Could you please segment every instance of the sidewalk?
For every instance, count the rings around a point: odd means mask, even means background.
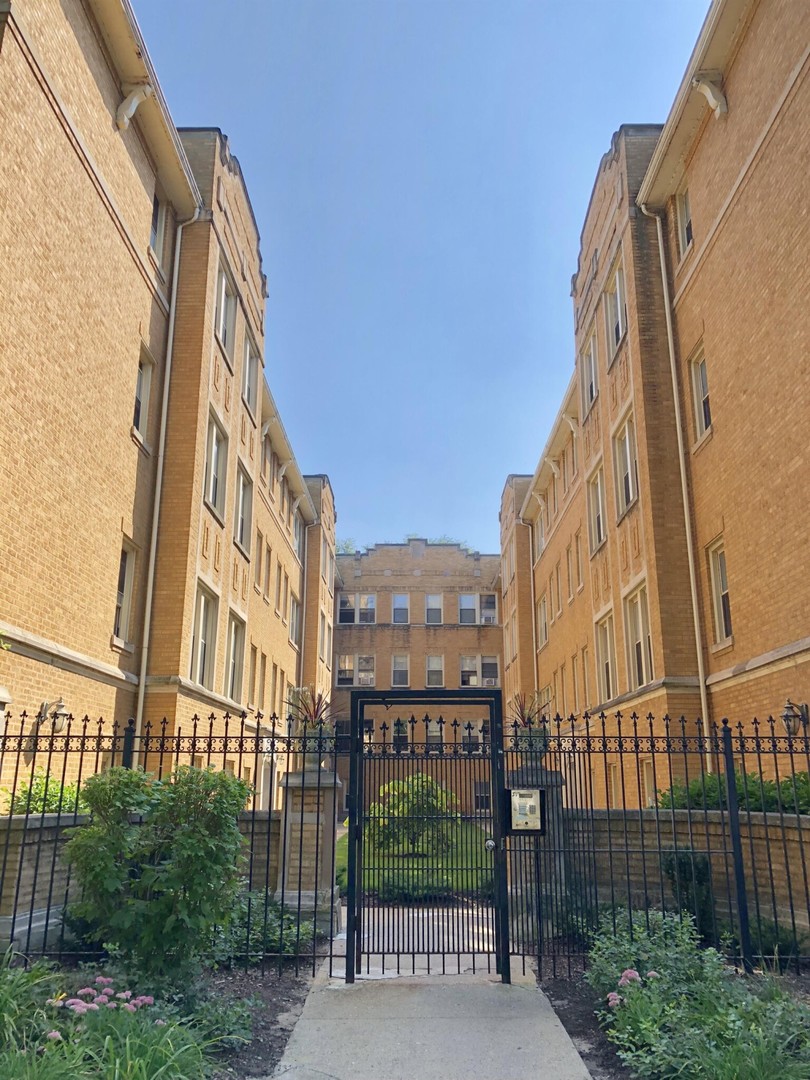
[[[590,1080],[590,1075],[545,996],[530,978],[507,986],[494,977],[476,975],[367,978],[349,986],[337,979],[329,980],[323,972],[316,979],[282,1059],[272,1076],[293,1080],[512,1080],[518,1077],[552,1077],[556,1080]]]

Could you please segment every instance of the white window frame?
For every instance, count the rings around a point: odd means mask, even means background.
[[[426,655],[426,676],[425,683],[426,687],[444,687],[445,683],[444,674],[444,656],[433,654],[431,655]],[[431,681],[431,675],[438,673],[439,677],[438,681]],[[431,661],[438,661],[438,666],[435,665],[431,666]]]
[[[540,557],[545,547],[545,515],[542,505],[539,509],[538,515],[535,520],[534,537],[535,541],[534,560],[537,561]]]
[[[304,553],[304,541],[305,533],[303,519],[300,513],[296,510],[293,515],[293,536],[295,552],[299,562],[303,563]]]
[[[252,517],[253,485],[252,481],[242,465],[238,463],[237,472],[236,497],[234,517],[234,541],[246,555],[250,556],[250,551],[252,532]]]
[[[376,625],[376,598],[376,593],[355,593],[341,592],[338,603],[338,625]],[[342,601],[351,601],[343,610],[352,612],[352,619],[341,618],[341,606]],[[364,606],[362,600],[366,601]]]
[[[710,393],[708,386],[708,375],[705,355],[702,348],[690,362],[696,435],[699,440],[712,428]]]
[[[124,540],[121,549],[119,564],[113,632],[113,642],[118,645],[123,645],[130,642],[130,630],[135,562],[135,547]]]
[[[356,667],[355,655],[351,654],[337,654],[336,661],[336,686],[353,686],[355,677]],[[351,668],[346,663],[340,662],[350,660]],[[346,672],[350,672],[350,676],[347,676]]]
[[[627,318],[625,285],[623,269],[623,263],[619,261],[612,273],[604,294],[606,327],[609,359],[612,361],[627,331]]]
[[[545,592],[538,602],[538,650],[547,644],[549,636],[548,603],[547,596]]]
[[[733,639],[733,623],[730,605],[730,596],[728,582],[727,564],[724,541],[720,539],[711,545],[708,552],[712,601],[714,616],[715,642],[718,645],[730,643]]]
[[[198,584],[196,597],[191,652],[190,677],[192,681],[208,689],[213,689],[215,669],[218,614],[218,598],[209,590]]]
[[[628,677],[631,690],[635,690],[652,682],[654,677],[654,670],[647,590],[645,584],[636,589],[626,597],[624,602],[625,612],[625,631]]]
[[[481,625],[497,625],[498,619],[498,609],[497,594],[493,592],[491,593],[478,593],[479,617],[479,621]],[[494,609],[490,616],[490,611],[485,612],[484,607],[484,597],[491,597],[493,602],[492,607]]]
[[[233,357],[236,321],[237,299],[236,289],[229,274],[224,265],[220,265],[218,272],[216,300],[215,325],[215,334],[229,360]]]
[[[597,340],[595,331],[592,327],[585,348],[581,355],[581,362],[582,380],[581,389],[583,416],[589,412],[598,395],[598,355]]]
[[[289,633],[289,640],[296,648],[300,648],[301,614],[301,603],[297,596],[291,593],[290,598]]]
[[[391,658],[391,689],[406,688],[410,687],[410,662],[408,654],[393,654]],[[404,676],[404,681],[396,676]]]
[[[227,650],[224,680],[224,696],[236,702],[241,703],[243,685],[244,654],[245,640],[245,623],[232,610],[229,614],[227,637]]]
[[[682,258],[686,255],[693,243],[693,230],[691,208],[688,188],[684,188],[682,192],[678,194],[676,200],[679,246],[680,256]]]
[[[407,625],[410,621],[410,602],[408,593],[402,594],[392,594],[392,609],[391,620],[392,624],[401,625]],[[404,611],[405,618],[397,618],[397,613]],[[397,604],[397,599],[405,599],[405,605]]]
[[[577,589],[578,591],[584,587],[584,579],[583,566],[581,530],[577,530],[574,538],[576,562],[577,574]]]
[[[638,476],[636,439],[633,415],[630,413],[613,438],[613,454],[616,503],[618,510],[618,516],[620,519],[636,501],[638,497]]]
[[[132,429],[140,437],[141,441],[145,441],[147,433],[152,378],[155,364],[143,349],[139,358],[134,401]]]
[[[443,594],[426,594],[425,599],[425,625],[443,625]],[[439,619],[430,619],[429,612],[437,610],[437,605],[430,605],[430,600],[439,600],[438,607]]]
[[[601,462],[588,481],[587,493],[588,497],[588,520],[591,555],[595,553],[606,541],[607,536],[606,527],[606,516],[604,472]]]
[[[260,355],[250,333],[246,333],[245,340],[242,386],[242,397],[252,416],[256,415],[258,399],[258,386],[260,362]]]
[[[357,654],[355,658],[355,685],[360,686],[371,687],[375,687],[376,671],[376,660],[375,656],[366,654]],[[361,661],[370,661],[371,663],[370,668],[367,664],[365,671],[361,671]]]
[[[458,625],[478,625],[478,611],[477,594],[473,593],[460,593],[458,596]],[[462,612],[469,612],[472,611],[472,619],[462,619]],[[462,602],[472,600],[472,605]]]
[[[227,479],[228,439],[226,432],[215,415],[210,413],[206,446],[206,459],[204,485],[204,497],[207,504],[216,514],[220,520],[224,519]]]
[[[610,700],[618,695],[614,629],[612,612],[609,612],[595,623],[595,643],[596,649],[598,690],[601,704]]]
[[[480,686],[480,657],[469,654],[459,655],[459,683],[460,687],[476,687]],[[465,675],[468,681],[465,683]]]
[[[167,207],[165,202],[161,200],[156,191],[153,196],[152,218],[150,224],[150,248],[160,268],[164,267],[164,253],[166,226]]]

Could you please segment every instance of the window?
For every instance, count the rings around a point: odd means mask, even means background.
[[[276,574],[275,607],[275,612],[280,615],[282,612],[281,602],[282,592],[282,569],[280,561],[277,561]]]
[[[548,583],[548,588],[547,593],[549,602],[548,605],[548,612],[551,624],[553,623],[555,615],[554,594],[554,576],[553,573],[549,576]]]
[[[293,529],[294,545],[298,559],[303,562],[304,550],[304,537],[305,533],[303,524],[303,520],[300,514],[296,511],[293,517]]]
[[[614,459],[617,503],[620,515],[624,513],[636,499],[638,493],[636,449],[633,420],[631,416],[625,423],[613,439],[613,455]]]
[[[249,668],[248,693],[248,706],[254,706],[256,699],[255,695],[256,689],[256,679],[258,659],[258,651],[256,646],[251,645],[250,651]]]
[[[224,514],[225,495],[227,464],[227,437],[217,421],[212,415],[209,419],[205,476],[205,500],[221,519]]]
[[[342,624],[358,623],[363,624],[374,624],[376,620],[376,594],[347,594],[341,593],[339,599],[338,621]]]
[[[575,715],[578,715],[580,710],[579,705],[579,683],[578,670],[579,656],[575,651],[571,658],[572,685],[573,693],[573,705]]]
[[[691,363],[696,429],[697,437],[701,438],[711,427],[712,421],[705,358],[702,353]]]
[[[614,354],[626,330],[626,321],[627,323],[623,270],[619,265],[606,291],[605,296],[605,307],[607,326],[607,334],[610,357]]]
[[[548,641],[548,621],[547,598],[545,594],[538,603],[538,648],[542,648]]]
[[[691,245],[693,237],[691,212],[688,188],[681,193],[677,197],[677,213],[680,253],[683,257]]]
[[[286,622],[288,618],[289,602],[289,577],[285,569],[284,573],[283,592],[283,605],[281,610],[282,616],[282,620]]]
[[[350,686],[354,684],[354,656],[347,654],[341,654],[338,656],[337,671],[337,685],[341,686],[345,685]]]
[[[409,657],[406,655],[394,655],[392,658],[392,675],[391,684],[392,688],[405,687],[409,687]]]
[[[266,682],[267,660],[266,654],[263,651],[260,656],[258,698],[257,703],[261,712],[264,713],[266,700],[265,695]]]
[[[581,651],[582,667],[583,689],[583,704],[585,709],[588,709],[590,704],[590,689],[588,659],[588,650],[587,646],[583,646]]]
[[[498,684],[498,660],[496,656],[481,656],[481,673],[482,681],[484,686],[494,686]]]
[[[459,624],[476,624],[476,598],[475,594],[459,594]]]
[[[581,534],[579,530],[575,533],[575,552],[576,558],[577,580],[578,589],[584,585],[583,572]]]
[[[159,265],[163,266],[163,255],[165,235],[166,207],[160,200],[156,193],[153,200],[150,234],[150,247],[157,259]]]
[[[125,642],[129,640],[129,630],[135,558],[134,550],[125,544],[120,555],[113,634],[114,638]]]
[[[244,659],[244,647],[245,627],[243,622],[231,613],[229,617],[228,628],[228,641],[225,674],[224,695],[237,702],[241,702],[242,688],[242,675]]]
[[[596,624],[596,642],[597,664],[598,690],[601,702],[605,702],[612,698],[617,692],[616,680],[615,676],[616,670],[615,649],[613,629],[613,618],[610,614]]]
[[[409,745],[408,723],[400,718],[396,718],[393,723],[392,728],[392,744],[394,749],[406,749]]]
[[[262,452],[261,475],[263,479],[268,479],[271,473],[272,449],[272,445],[268,436],[264,437],[262,445]]]
[[[617,763],[608,763],[606,766],[606,802],[609,809],[617,808],[618,804],[619,778],[619,771]]]
[[[407,624],[409,621],[409,599],[408,594],[394,594],[392,600],[392,623]]]
[[[651,807],[655,806],[656,785],[655,778],[655,773],[652,759],[644,759],[641,764],[642,768],[641,773],[641,807]]]
[[[716,643],[724,642],[732,637],[732,625],[725,553],[722,541],[713,546],[709,552],[711,581],[714,611]]]
[[[426,687],[442,687],[444,683],[443,656],[439,655],[430,655],[426,657]]]
[[[289,639],[296,646],[300,646],[301,612],[301,607],[298,598],[293,595],[290,598]]]
[[[441,624],[443,620],[442,609],[442,598],[441,594],[426,595],[426,616],[425,620],[426,624]]]
[[[476,780],[474,783],[474,811],[479,812],[487,812],[491,810],[491,788],[489,782]]]
[[[561,566],[559,561],[558,561],[555,568],[555,583],[557,607],[557,616],[561,616],[562,612]]]
[[[545,546],[545,519],[543,510],[541,506],[534,528],[535,548],[535,561],[539,559]]]
[[[255,415],[258,396],[258,377],[260,362],[258,351],[251,338],[247,336],[245,344],[245,355],[242,388],[242,397],[253,415]]]
[[[270,582],[272,570],[272,549],[269,543],[265,542],[265,562],[264,571],[263,598],[269,602],[270,594]]]
[[[495,625],[497,622],[497,613],[496,596],[494,593],[480,594],[480,620],[483,625]]]
[[[437,720],[429,720],[426,729],[426,748],[427,752],[435,752],[440,751],[443,741],[443,724],[439,724]]]
[[[252,482],[240,466],[237,470],[236,501],[234,527],[234,539],[246,554],[250,554],[250,548],[252,512]]]
[[[263,535],[258,528],[256,531],[256,541],[254,567],[254,585],[257,590],[260,590],[262,581],[262,561],[264,552],[263,539]]]
[[[190,679],[209,689],[213,687],[217,614],[217,602],[213,595],[199,586],[197,594],[192,639]]]
[[[319,629],[318,646],[320,659],[323,660],[325,655],[326,627],[326,619],[325,614],[321,610],[319,621]]]
[[[625,600],[625,617],[627,641],[628,672],[632,689],[636,689],[652,681],[653,677],[653,662],[646,587],[641,587]]]
[[[216,334],[226,353],[230,358],[233,354],[236,313],[236,296],[234,288],[225,269],[221,267],[218,277],[216,304],[215,326]]]
[[[582,392],[583,414],[587,414],[598,394],[598,357],[596,339],[596,335],[592,332],[581,358],[582,378]]]
[[[357,685],[371,687],[375,685],[375,656],[357,656]]]
[[[479,685],[478,656],[460,656],[460,683],[461,687],[474,687]]]
[[[566,567],[567,575],[568,597],[569,601],[573,600],[574,592],[573,561],[572,545],[568,544],[566,551]]]
[[[143,354],[139,360],[136,384],[133,418],[133,427],[144,440],[146,438],[153,363]]]
[[[603,469],[600,467],[588,484],[588,501],[590,545],[592,554],[600,547],[606,538],[605,525],[605,510],[604,477]]]

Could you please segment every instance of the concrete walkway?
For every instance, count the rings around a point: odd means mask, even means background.
[[[272,1076],[293,1080],[513,1080],[519,1076],[539,1080],[590,1080],[590,1075],[544,994],[528,978],[507,987],[496,978],[483,975],[392,977],[362,979],[350,987],[336,979],[329,980],[322,971],[314,983],[282,1059]]]

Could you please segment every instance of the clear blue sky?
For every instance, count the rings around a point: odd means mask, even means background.
[[[134,0],[135,10],[177,125],[221,127],[242,165],[260,230],[269,289],[265,370],[303,472],[330,474],[338,510],[338,535],[363,545],[416,533],[432,537],[447,533],[482,551],[498,551],[498,500],[507,474],[533,471],[574,366],[570,290],[583,220],[601,155],[620,123],[664,122],[708,7],[708,0],[275,0]]]

